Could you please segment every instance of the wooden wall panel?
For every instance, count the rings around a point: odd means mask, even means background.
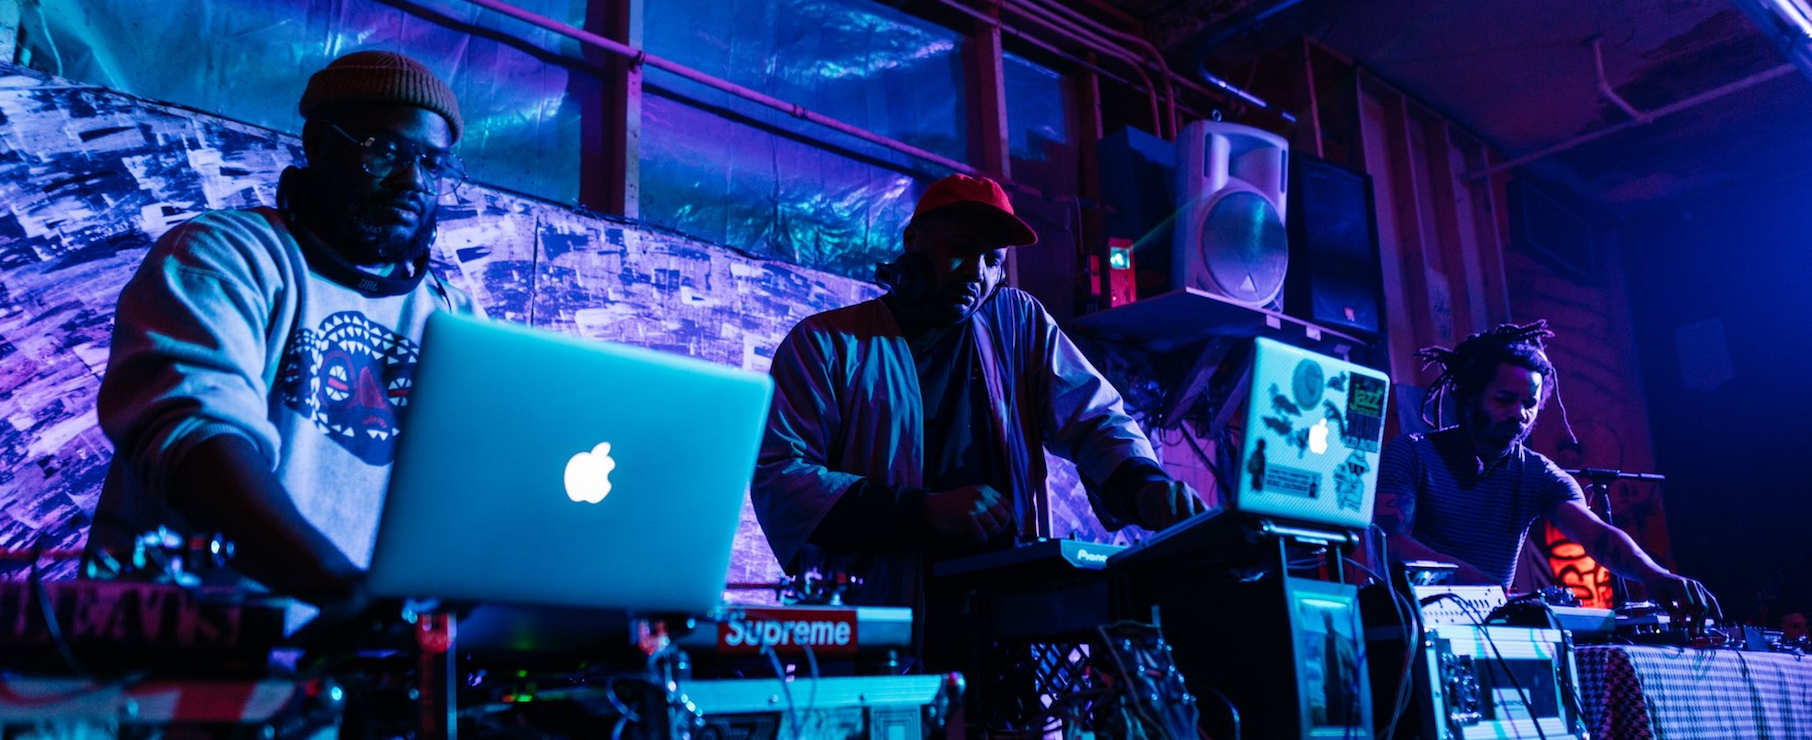
[[[1647,412],[1631,335],[1627,292],[1613,248],[1603,249],[1595,278],[1580,281],[1520,250],[1510,240],[1505,184],[1511,175],[1480,179],[1467,176],[1502,157],[1468,134],[1381,81],[1362,75],[1358,90],[1365,169],[1376,183],[1389,338],[1388,349],[1400,424],[1405,432],[1421,429],[1417,406],[1433,373],[1423,373],[1411,352],[1430,343],[1448,346],[1499,323],[1547,319],[1557,334],[1549,353],[1561,376],[1560,388],[1579,447],[1574,447],[1558,403],[1548,404],[1528,444],[1568,468],[1599,467],[1645,471],[1654,469]],[[1527,588],[1569,579],[1584,591],[1601,592],[1605,574],[1538,523],[1518,579]],[[1658,496],[1646,486],[1622,483],[1612,490],[1620,524],[1662,562],[1668,559],[1667,527]]]

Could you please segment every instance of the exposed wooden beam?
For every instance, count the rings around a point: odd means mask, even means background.
[[[983,10],[987,18],[977,20],[972,26],[966,54],[967,82],[970,116],[970,160],[984,173],[1002,182],[1011,182],[1010,149],[1006,104],[1002,38],[998,5]],[[1007,284],[1019,286],[1017,250],[1009,250],[1005,266]]]
[[[639,215],[639,172],[643,69],[636,60],[584,45],[584,57],[608,70],[602,83],[582,90],[580,204],[597,211],[636,219]],[[599,0],[588,4],[585,29],[633,48],[642,48],[643,38],[644,0]]]

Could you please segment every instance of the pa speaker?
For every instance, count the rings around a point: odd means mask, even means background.
[[[1134,128],[1122,128],[1102,138],[1097,144],[1102,199],[1109,207],[1104,217],[1105,237],[1125,239],[1131,245],[1132,279],[1125,292],[1135,296],[1155,296],[1172,290],[1172,257],[1173,219],[1177,207],[1175,166],[1177,157],[1175,144]],[[1097,258],[1113,261],[1111,250]],[[1111,294],[1115,291],[1111,284],[1107,288]],[[1109,274],[1126,277],[1110,270]]]
[[[1382,323],[1381,276],[1373,189],[1370,177],[1315,158],[1299,156],[1292,161],[1289,232],[1291,266],[1285,304],[1287,313],[1313,323],[1365,335],[1378,335]]]
[[[1285,226],[1288,143],[1282,137],[1251,127],[1216,121],[1197,121],[1180,132],[1176,145],[1177,207],[1172,250],[1173,287],[1207,291],[1244,305],[1263,306],[1274,302],[1282,290],[1290,256]]]

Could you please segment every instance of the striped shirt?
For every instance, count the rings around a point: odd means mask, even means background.
[[[1396,494],[1401,513],[1413,537],[1426,546],[1470,564],[1506,587],[1512,582],[1525,536],[1533,521],[1569,501],[1584,501],[1583,493],[1577,482],[1546,457],[1519,444],[1503,458],[1481,466],[1462,430],[1451,428],[1428,434],[1410,434],[1393,439],[1383,450],[1378,481],[1379,494]]]

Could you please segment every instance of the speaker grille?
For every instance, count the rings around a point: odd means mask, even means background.
[[[1285,226],[1270,201],[1256,192],[1234,191],[1226,194],[1211,206],[1202,221],[1196,246],[1199,251],[1200,263],[1206,267],[1206,276],[1197,276],[1195,287],[1211,290],[1245,303],[1260,304],[1268,302],[1276,296],[1283,283],[1288,265],[1289,253]]]

